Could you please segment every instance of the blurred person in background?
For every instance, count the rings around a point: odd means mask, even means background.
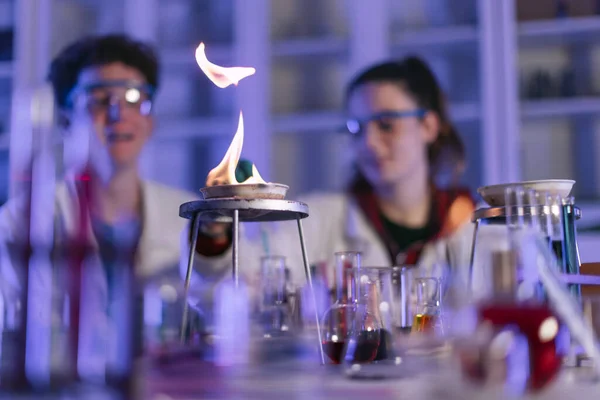
[[[314,263],[328,262],[329,280],[332,284],[334,253],[340,251],[362,251],[363,266],[417,265],[421,276],[439,276],[445,271],[437,266],[449,266],[463,282],[467,282],[473,230],[470,220],[475,204],[470,192],[457,184],[465,167],[465,151],[458,133],[449,118],[445,97],[436,78],[428,66],[420,58],[410,57],[399,61],[391,61],[371,66],[358,74],[346,87],[347,132],[351,135],[356,168],[354,178],[344,193],[317,193],[298,199],[308,204],[311,215],[303,222],[309,262]],[[268,252],[285,256],[294,282],[304,284],[304,273],[296,223],[271,223],[264,231],[267,238],[251,238],[243,235],[239,250],[240,270],[251,283],[256,278],[261,256]],[[201,229],[191,287],[210,286],[215,280],[231,276],[231,234],[229,225],[204,223]],[[191,235],[182,236],[181,274],[185,277]]]
[[[194,199],[196,195],[142,179],[139,169],[140,156],[153,131],[153,102],[159,86],[159,61],[154,50],[146,44],[123,35],[109,35],[84,38],[64,48],[52,62],[48,74],[59,113],[59,128],[64,132],[64,156],[65,178],[56,185],[54,199],[45,199],[53,204],[54,232],[54,244],[83,243],[95,250],[92,264],[98,267],[89,269],[98,271],[94,285],[99,289],[100,297],[106,297],[108,272],[115,268],[133,268],[136,276],[141,280],[170,276],[178,282],[179,238],[186,221],[178,216],[180,204]],[[3,245],[26,244],[28,228],[23,226],[24,215],[29,212],[28,199],[14,198],[0,209],[0,230]],[[16,266],[12,266],[5,253],[1,268],[5,291],[22,289]]]

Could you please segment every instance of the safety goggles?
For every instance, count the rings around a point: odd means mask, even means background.
[[[122,107],[136,111],[143,115],[149,115],[152,109],[154,90],[153,86],[148,84],[140,84],[140,82],[115,80],[116,81],[101,81],[75,87],[68,96],[67,103],[71,107],[80,105],[85,107],[92,115],[107,114],[114,110]]]
[[[359,119],[348,119],[346,122],[346,131],[355,136],[359,136],[363,134],[367,125],[372,122],[376,123],[380,129],[380,131],[387,132],[391,132],[393,128],[392,124],[392,120],[413,117],[421,118],[424,117],[427,111],[424,109],[414,109],[416,110],[394,111],[384,111]]]

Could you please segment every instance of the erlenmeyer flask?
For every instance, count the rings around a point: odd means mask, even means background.
[[[412,328],[412,332],[423,332],[441,334],[443,333],[443,328],[441,312],[441,279],[434,277],[424,277],[420,278],[415,278],[414,283],[416,287],[417,297],[416,313],[415,314]]]
[[[374,361],[377,357],[383,331],[383,326],[380,311],[380,300],[382,297],[379,272],[377,268],[362,268],[354,271],[354,278],[357,295],[354,317],[350,327],[344,359],[348,363],[368,363]]]
[[[342,361],[346,345],[352,330],[357,309],[357,302],[355,289],[355,285],[353,279],[353,272],[360,268],[360,260],[361,256],[359,252],[339,252],[335,254],[336,262],[335,266],[336,280],[336,300],[332,306],[324,313],[321,326],[322,333],[323,349],[332,362],[338,364]]]

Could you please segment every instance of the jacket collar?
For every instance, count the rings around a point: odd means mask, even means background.
[[[470,220],[475,207],[475,202],[467,189],[459,188],[448,190],[441,190],[432,185],[432,193],[433,201],[431,218],[434,218],[435,233],[424,242],[415,243],[408,249],[401,253],[385,229],[378,204],[376,195],[372,189],[363,187],[350,189],[350,196],[359,214],[365,219],[367,224],[384,245],[393,266],[399,263],[412,265],[417,263],[425,246],[434,241],[445,238],[451,235],[462,225]],[[347,225],[347,234],[355,238],[360,238],[355,224],[349,217]],[[355,215],[354,220],[359,217]]]

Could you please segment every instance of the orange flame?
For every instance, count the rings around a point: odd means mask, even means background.
[[[244,139],[244,134],[243,115],[240,111],[238,126],[236,133],[222,161],[213,169],[209,173],[207,177],[207,185],[237,184],[235,172],[240,157]],[[266,183],[262,178],[254,165],[252,166],[252,176],[241,183]]]
[[[255,68],[249,67],[224,67],[211,63],[207,58],[205,54],[205,47],[204,43],[200,43],[195,53],[196,62],[201,69],[214,84],[220,88],[226,88],[232,84],[237,85],[239,81],[255,73]]]
[[[240,111],[238,126],[236,133],[222,161],[213,169],[209,173],[207,179],[207,184],[212,185],[231,184],[236,182],[235,171],[240,157],[243,144],[244,133],[243,120],[243,115]]]
[[[243,113],[240,111],[237,131],[224,157],[217,167],[211,170],[207,177],[207,185],[237,184],[235,173],[240,157],[243,145],[244,137]],[[227,68],[216,65],[210,62],[205,55],[205,46],[201,42],[196,51],[196,60],[200,68],[215,85],[221,88],[225,88],[232,84],[237,85],[239,81],[255,73],[255,69],[251,67],[231,67]],[[252,176],[240,183],[266,183],[260,175],[254,164],[252,165]]]

